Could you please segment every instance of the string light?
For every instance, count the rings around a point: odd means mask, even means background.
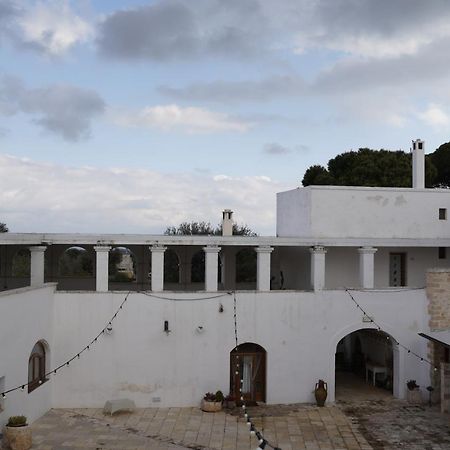
[[[407,353],[412,355],[421,360],[421,362],[425,362],[432,366],[434,371],[437,371],[438,369],[431,361],[427,359],[422,357],[407,347],[402,344],[394,338],[392,338],[392,341],[398,346],[402,348],[407,351]],[[368,315],[364,309],[360,306],[354,297],[347,288],[346,291],[350,298],[355,304],[362,312],[364,317],[370,318],[370,322],[374,324],[379,332],[383,330],[380,325],[374,321],[372,317]],[[387,336],[386,339],[391,341],[391,336]]]
[[[52,369],[48,372],[44,374],[44,376],[37,381],[40,386],[46,380],[48,376],[52,374],[52,372],[55,376],[58,370],[64,367],[68,367],[73,360],[79,359],[82,353],[86,350],[90,350],[90,346],[97,342],[98,338],[105,333],[106,328],[103,328],[94,338],[89,344],[80,351],[60,365]],[[28,383],[16,386],[16,387],[6,390],[0,394],[3,400],[5,399],[8,393],[13,392],[19,390],[24,391],[26,386],[27,387],[34,382],[28,382]],[[113,316],[108,322],[107,322],[109,326],[117,316],[119,309],[123,309],[123,307],[132,291],[129,291],[120,305],[119,308]]]
[[[281,450],[280,448],[272,445],[264,438],[261,432],[257,430],[254,424],[252,423],[251,418],[246,409],[245,398],[244,400],[243,389],[244,379],[240,377],[240,385],[239,389],[240,395],[240,399],[242,402],[242,409],[244,413],[244,418],[246,419],[246,423],[249,428],[250,435],[256,435],[259,442],[259,446],[257,450],[264,450],[266,446],[268,446],[275,450]],[[235,351],[238,352],[238,342],[237,319],[237,301],[235,292],[233,292],[233,311],[234,323],[235,345]],[[239,362],[239,356],[237,353],[236,358],[236,370],[235,374],[239,376],[241,368]]]

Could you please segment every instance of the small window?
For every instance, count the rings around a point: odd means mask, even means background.
[[[418,149],[421,150],[423,149],[423,144],[424,143],[420,142],[418,144]]]
[[[445,208],[439,208],[439,220],[447,220],[447,209]]]
[[[441,259],[446,259],[446,247],[439,247],[438,250],[438,258]]]
[[[29,359],[28,372],[28,392],[30,393],[46,381],[45,374],[46,360],[46,354],[44,346],[41,342],[37,342],[33,348]]]

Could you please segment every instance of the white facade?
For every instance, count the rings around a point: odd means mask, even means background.
[[[48,353],[47,369],[57,367],[79,352],[104,327],[130,290],[129,298],[112,325],[112,332],[102,334],[94,346],[31,393],[15,391],[0,400],[0,426],[10,415],[24,414],[33,420],[51,407],[102,407],[106,400],[123,397],[132,398],[138,406],[197,406],[205,392],[220,389],[227,394],[231,388],[230,353],[235,347],[233,310],[236,297],[239,344],[254,343],[265,349],[264,400],[268,403],[311,402],[314,384],[321,378],[329,383],[329,401],[334,401],[335,359],[339,345],[346,348],[344,358],[348,359],[349,341],[338,343],[356,330],[381,328],[382,334],[372,333],[360,343],[362,351],[381,364],[388,337],[392,348],[393,395],[404,398],[406,380],[415,378],[420,386],[430,384],[430,367],[412,354],[427,356],[427,344],[417,333],[429,330],[424,273],[431,267],[449,267],[450,228],[446,217],[450,206],[450,190],[421,189],[420,184],[414,189],[313,186],[281,193],[277,197],[277,237],[231,237],[231,211],[222,236],[86,235],[78,234],[0,234],[0,353],[0,392],[27,382],[28,359],[35,342],[43,342]],[[116,247],[127,248],[135,270],[135,278],[121,283],[110,278],[109,253]],[[84,249],[82,264],[70,277],[61,268],[66,250],[75,246]],[[347,289],[377,325],[369,321],[356,306]]]

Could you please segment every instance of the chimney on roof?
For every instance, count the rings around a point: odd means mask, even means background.
[[[424,141],[417,139],[412,141],[412,187],[415,189],[425,189],[425,162],[424,145]]]
[[[232,216],[233,212],[229,209],[225,209],[224,211],[223,209],[222,230],[222,235],[225,236],[232,236],[233,232],[233,223]]]

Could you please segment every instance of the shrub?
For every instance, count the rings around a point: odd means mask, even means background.
[[[21,415],[22,416],[11,416],[8,420],[7,426],[12,427],[17,427],[26,426],[27,424],[27,419],[25,416]]]
[[[407,384],[408,389],[412,391],[413,390],[420,387],[416,384],[416,380],[408,380],[406,384]]]
[[[223,402],[224,400],[224,396],[222,392],[223,391],[218,390],[215,395],[216,401],[219,402]]]

